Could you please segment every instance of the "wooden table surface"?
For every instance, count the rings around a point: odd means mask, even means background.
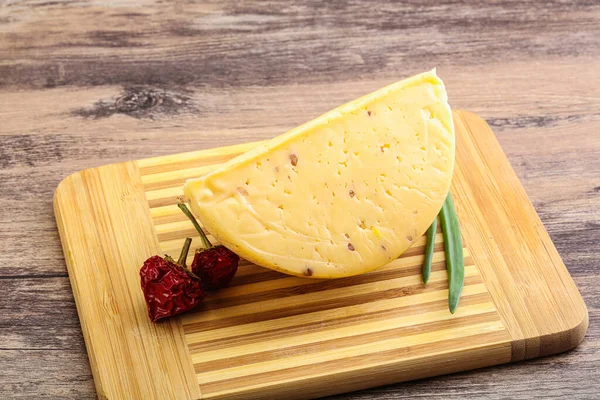
[[[600,392],[600,87],[600,3],[593,1],[443,1],[392,3],[385,1],[211,1],[194,4],[183,1],[0,1],[0,398],[95,398],[94,386],[52,210],[53,191],[62,178],[78,170],[110,163],[269,138],[346,101],[391,82],[434,67],[446,83],[452,107],[476,112],[489,121],[588,305],[590,321],[587,337],[577,349],[562,355],[338,396],[345,399],[426,398],[526,398],[537,397],[597,398]]]

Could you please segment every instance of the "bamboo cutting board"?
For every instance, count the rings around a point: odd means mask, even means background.
[[[251,148],[255,143],[123,163],[83,171],[66,178],[56,190],[54,205],[68,269],[99,398],[114,399],[309,398],[553,354],[573,348],[583,339],[588,323],[586,306],[487,123],[472,113],[454,112],[457,138],[457,161],[452,187],[465,245],[465,289],[456,315],[447,311],[447,282],[441,233],[437,235],[433,270],[429,285],[423,286],[420,275],[424,246],[424,237],[397,260],[368,274],[344,279],[322,281],[291,277],[242,262],[231,287],[211,295],[197,311],[154,325],[148,317],[139,281],[139,269],[145,259],[154,254],[177,254],[185,237],[195,237],[194,243],[200,243],[191,224],[175,205],[185,179],[206,173],[219,164]]]

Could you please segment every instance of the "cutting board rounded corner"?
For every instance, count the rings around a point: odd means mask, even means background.
[[[587,307],[581,295],[579,298],[580,313],[575,320],[572,326],[561,331],[557,331],[550,334],[545,335],[535,338],[541,342],[539,356],[546,356],[565,352],[576,348],[582,343],[586,335],[589,324],[589,315]]]
[[[56,212],[56,206],[58,199],[64,196],[70,196],[67,192],[74,186],[81,184],[72,181],[82,180],[86,174],[102,173],[114,167],[121,167],[126,166],[131,170],[135,171],[132,181],[136,183],[139,176],[139,169],[137,165],[138,161],[129,161],[117,163],[107,164],[95,167],[88,168],[74,172],[61,179],[54,190],[53,199],[53,203]],[[139,183],[140,188],[143,186]]]
[[[78,171],[67,176],[62,179],[58,184],[54,191],[53,198],[53,202],[55,213],[57,212],[57,205],[60,197],[65,196],[68,190],[67,186],[72,185],[72,182],[76,177],[80,177],[83,171]]]

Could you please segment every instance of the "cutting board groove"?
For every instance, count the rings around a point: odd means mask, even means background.
[[[341,392],[556,353],[577,346],[587,329],[587,311],[580,295],[487,124],[472,113],[456,112],[457,162],[452,188],[464,236],[465,286],[457,314],[448,313],[448,286],[441,231],[436,234],[431,280],[425,287],[420,277],[426,238],[415,238],[415,244],[398,259],[368,274],[335,280],[312,280],[288,276],[242,261],[231,287],[210,294],[200,308],[164,323],[153,324],[148,320],[137,274],[144,259],[154,254],[177,254],[185,237],[193,237],[195,245],[201,243],[194,228],[176,206],[184,180],[202,175],[258,144],[253,143],[125,163],[83,171],[64,180],[55,193],[55,211],[77,306],[99,396],[108,398],[179,399],[218,398],[304,398]]]

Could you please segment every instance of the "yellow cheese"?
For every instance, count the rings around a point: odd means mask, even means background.
[[[231,160],[209,174],[187,182],[184,189],[193,211],[204,226],[224,245],[251,262],[289,274],[317,278],[338,278],[363,273],[383,265],[396,258],[422,235],[439,212],[449,189],[455,158],[455,141],[452,117],[444,85],[433,70],[393,84],[335,109],[248,152]]]

